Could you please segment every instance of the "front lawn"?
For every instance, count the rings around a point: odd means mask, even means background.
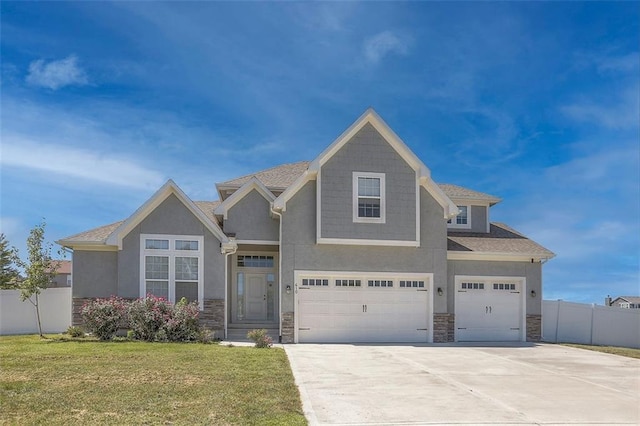
[[[636,358],[640,359],[640,349],[636,349],[630,348],[607,346],[588,345],[565,343],[563,345],[577,348],[590,350],[612,354],[624,356],[632,358]]]
[[[37,336],[7,336],[0,339],[0,424],[141,424],[306,424],[298,392],[283,349],[258,349],[250,347],[230,347],[213,344],[148,343],[127,341],[115,342],[101,342],[83,339],[67,340],[57,337],[42,340]]]

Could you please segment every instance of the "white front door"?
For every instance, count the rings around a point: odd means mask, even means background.
[[[266,320],[267,316],[267,283],[265,274],[252,274],[246,273],[246,320]]]
[[[431,284],[429,275],[416,276],[394,273],[383,274],[363,273],[313,272],[315,273],[296,273],[298,325],[298,342],[333,342],[337,343],[360,342],[428,342],[432,339],[431,326]]]
[[[524,278],[484,277],[456,277],[455,314],[455,341],[522,341],[526,339],[523,315],[523,306]]]

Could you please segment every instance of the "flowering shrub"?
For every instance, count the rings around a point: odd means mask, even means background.
[[[188,303],[186,299],[182,298],[173,308],[172,315],[164,325],[163,329],[165,330],[167,340],[172,341],[193,341],[199,339],[201,327],[198,320],[199,314],[199,308],[196,302]]]
[[[266,329],[255,329],[248,332],[246,337],[255,342],[255,348],[270,348],[273,344],[272,338],[268,335]]]
[[[108,299],[98,299],[86,302],[81,309],[81,315],[85,328],[102,340],[108,340],[112,338],[120,327],[126,327],[128,309],[126,300],[113,296]]]
[[[173,306],[165,299],[154,296],[150,294],[144,298],[138,299],[130,303],[129,308],[129,324],[134,334],[134,338],[147,341],[152,341],[157,340],[159,332],[167,322],[168,323],[172,316]],[[159,340],[167,340],[162,338]]]

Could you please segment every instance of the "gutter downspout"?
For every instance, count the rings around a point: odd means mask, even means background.
[[[235,254],[237,250],[237,244],[235,243],[235,239],[230,239],[230,245],[221,245],[221,253],[224,254],[224,264],[225,262],[224,271],[224,285],[225,289],[224,304],[224,339],[226,339],[228,334],[228,292],[229,294],[228,285],[228,259],[229,255]]]
[[[278,256],[278,268],[279,308],[278,314],[279,316],[279,342],[282,343],[282,212],[277,212],[273,206],[273,203],[271,203],[271,212],[276,215],[279,219],[279,233]]]

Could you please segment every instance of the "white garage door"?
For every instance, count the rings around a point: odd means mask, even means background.
[[[456,341],[524,341],[526,337],[524,331],[523,306],[524,278],[484,277],[466,277],[456,276],[455,314]]]
[[[340,343],[363,342],[428,342],[432,340],[431,325],[431,279],[430,275],[368,274],[353,274],[315,273],[296,273],[298,342],[331,342]]]

